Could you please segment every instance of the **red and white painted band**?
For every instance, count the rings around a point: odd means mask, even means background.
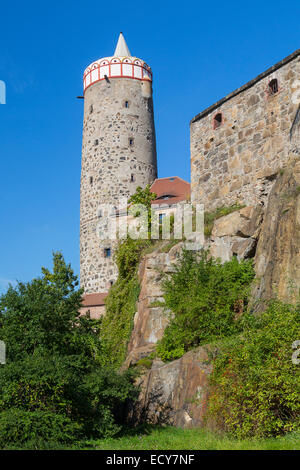
[[[138,59],[125,58],[121,60],[119,58],[113,57],[111,60],[107,59],[102,59],[92,64],[85,70],[83,82],[84,82],[84,91],[90,86],[95,83],[105,79],[105,75],[109,78],[121,78],[121,77],[139,80],[147,80],[152,81],[152,72],[150,67],[144,62]]]

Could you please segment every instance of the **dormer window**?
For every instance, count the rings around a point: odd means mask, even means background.
[[[170,194],[165,194],[160,196],[156,199],[159,200],[166,200],[172,198],[177,196],[173,194],[174,195]]]
[[[222,113],[218,113],[214,116],[213,123],[213,129],[217,129],[218,128],[222,125],[223,119]]]
[[[269,82],[268,87],[268,89],[269,95],[273,95],[277,93],[279,88],[278,87],[278,81],[277,79],[273,79]]]

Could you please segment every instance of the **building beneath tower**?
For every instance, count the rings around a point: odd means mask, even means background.
[[[99,238],[98,228],[104,214],[102,208],[104,204],[118,206],[120,198],[127,198],[134,194],[138,186],[144,187],[154,181],[157,175],[156,145],[152,93],[152,70],[143,60],[131,55],[121,32],[116,49],[113,56],[103,58],[95,61],[84,71],[84,109],[80,201],[80,277],[85,296],[84,304],[92,308],[103,305],[103,300],[111,284],[117,279],[117,269],[112,257],[116,246],[116,240],[104,239]]]

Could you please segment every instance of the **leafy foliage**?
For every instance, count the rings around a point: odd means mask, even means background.
[[[53,259],[54,263],[53,272],[43,268],[41,277],[27,284],[19,283],[16,288],[11,288],[0,298],[0,338],[6,342],[8,356],[7,364],[0,367],[0,422],[3,418],[3,427],[16,416],[16,426],[13,431],[17,440],[23,423],[28,432],[28,439],[32,438],[34,431],[44,439],[55,438],[56,442],[66,442],[70,439],[59,431],[65,422],[67,436],[74,431],[73,439],[77,439],[79,431],[82,436],[103,436],[112,435],[119,431],[122,421],[121,410],[127,399],[135,397],[131,374],[127,373],[122,375],[111,369],[101,367],[102,347],[99,337],[100,322],[80,315],[82,291],[77,289],[77,278],[60,253],[54,253]],[[59,416],[53,422],[53,428],[47,431],[42,427],[51,421],[52,414]],[[39,415],[41,419],[41,427],[37,424]]]
[[[16,288],[10,287],[5,295],[0,298],[0,332],[1,338],[7,345],[8,360],[16,361],[23,358],[27,354],[31,355],[38,351],[49,354],[76,354],[80,353],[90,357],[95,349],[99,348],[99,342],[98,337],[94,330],[98,325],[94,322],[80,316],[79,312],[81,304],[82,290],[78,289],[78,281],[70,266],[66,264],[61,253],[53,253],[53,274],[47,268],[42,268],[42,276],[26,284],[19,282]]]
[[[148,211],[148,231],[150,234],[151,228],[151,202],[156,199],[157,196],[158,195],[150,191],[150,186],[149,184],[143,189],[141,186],[137,187],[136,191],[129,199],[129,203],[131,204],[138,205],[142,205],[146,207]]]
[[[279,435],[299,428],[300,420],[300,366],[292,363],[292,342],[300,338],[300,305],[293,306],[272,299],[266,311],[257,318],[251,317],[245,323],[242,335],[223,344],[221,351],[215,360],[211,382],[213,392],[210,399],[210,409],[209,414],[224,428],[239,437]]]
[[[134,276],[142,253],[144,249],[148,247],[152,244],[151,240],[147,240],[139,239],[135,240],[129,237],[125,240],[120,241],[117,249],[115,255],[115,259],[118,269],[119,277],[122,279],[128,279]]]
[[[187,351],[199,345],[204,344],[225,336],[229,336],[239,331],[240,325],[236,319],[246,307],[249,287],[254,275],[251,261],[243,261],[239,263],[236,258],[223,264],[218,260],[208,257],[208,253],[204,251],[197,253],[193,251],[184,251],[179,263],[175,266],[175,270],[163,284],[163,288],[166,307],[172,311],[172,315],[169,326],[165,330],[163,338],[157,348],[158,355],[164,360],[170,360],[180,357]]]
[[[120,366],[125,359],[127,350],[127,346],[133,326],[133,320],[136,310],[136,303],[138,299],[139,291],[139,284],[136,273],[133,277],[123,278],[119,276],[118,280],[111,288],[106,300],[106,313],[102,324],[101,335],[101,339],[103,350],[102,361],[104,365],[109,364],[113,366]]]
[[[53,443],[57,446],[58,443],[68,444],[79,438],[81,433],[80,426],[78,423],[72,421],[66,416],[47,411],[26,411],[16,408],[11,408],[0,413],[0,448],[6,448],[12,446],[25,446],[30,442],[32,448],[40,448],[45,446],[45,443]]]

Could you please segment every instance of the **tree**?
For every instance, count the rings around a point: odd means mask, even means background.
[[[150,191],[150,184],[146,185],[145,189],[142,189],[142,187],[137,187],[136,191],[129,199],[129,203],[137,204],[141,204],[145,205],[149,210],[151,207],[151,202],[157,198],[157,194],[154,193]]]
[[[115,433],[121,428],[120,410],[127,399],[135,394],[130,373],[120,374],[109,368],[104,369],[101,365],[102,346],[99,337],[101,321],[80,315],[82,296],[82,289],[78,289],[78,280],[70,265],[66,263],[61,253],[53,253],[53,271],[42,267],[42,276],[27,283],[18,283],[15,288],[11,287],[0,299],[0,339],[5,342],[7,351],[7,363],[0,366],[0,421],[5,429],[11,421],[16,420],[16,429],[27,428],[32,440],[34,432],[45,439],[56,434],[59,442],[70,442],[70,430],[74,430],[74,439],[81,437],[110,435]],[[47,428],[52,421],[55,428],[50,432]],[[5,439],[0,430],[0,445]],[[43,429],[39,423],[48,423]],[[68,424],[64,435],[64,423]]]
[[[157,194],[151,192],[150,189],[150,184],[146,185],[145,189],[142,189],[142,187],[137,187],[136,191],[129,199],[129,203],[132,204],[137,205],[141,205],[145,206],[148,212],[148,231],[150,234],[151,230],[151,202],[157,198]],[[140,214],[136,213],[135,215],[137,216]]]
[[[38,349],[40,354],[76,354],[80,352],[91,355],[87,350],[100,347],[95,333],[98,327],[96,323],[80,316],[80,311],[83,289],[78,289],[78,281],[70,265],[66,264],[61,253],[53,253],[53,273],[42,267],[42,276],[27,283],[18,283],[16,288],[10,287],[7,292],[0,299],[0,318],[1,338],[6,344],[8,361],[14,361],[22,358],[27,354],[33,355]],[[87,340],[83,346],[83,338]],[[94,343],[93,348],[90,343]]]

